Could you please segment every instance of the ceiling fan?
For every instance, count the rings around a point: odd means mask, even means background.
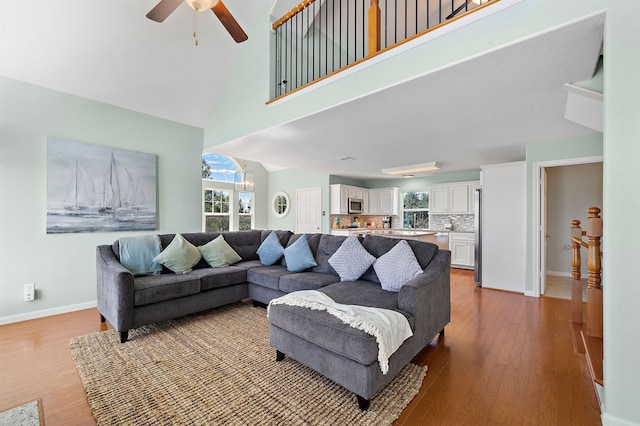
[[[234,40],[238,43],[240,43],[248,39],[247,35],[243,30],[227,8],[221,0],[161,0],[145,17],[157,22],[163,22],[183,1],[196,11],[198,12],[210,9],[218,18]]]

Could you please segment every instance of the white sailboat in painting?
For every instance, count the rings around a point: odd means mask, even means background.
[[[108,170],[105,177],[102,201],[99,211],[106,214],[113,214],[115,218],[121,221],[134,221],[138,222],[151,220],[155,221],[155,213],[149,210],[145,204],[146,202],[144,192],[138,182],[127,167],[115,158],[114,154],[112,151]]]
[[[91,208],[95,206],[95,188],[93,179],[88,172],[75,161],[75,167],[71,186],[71,190],[67,198],[67,202],[64,208],[65,214],[72,214],[81,215],[90,213]]]

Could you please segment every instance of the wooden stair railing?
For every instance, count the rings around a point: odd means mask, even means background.
[[[599,208],[593,207],[588,209],[587,230],[582,230],[579,220],[571,220],[572,272],[572,322],[581,326],[581,334],[586,353],[588,366],[594,382],[603,385],[602,353],[603,325],[603,301],[601,281],[601,251],[600,247],[602,234],[602,221]],[[583,327],[583,309],[581,271],[581,255],[580,251],[583,247],[587,249],[588,256],[587,260],[588,274],[586,327]],[[587,236],[587,242],[583,241],[582,236]]]

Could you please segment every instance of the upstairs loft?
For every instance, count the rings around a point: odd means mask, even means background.
[[[305,0],[272,24],[273,36],[271,40],[271,81],[270,94],[271,102],[366,61],[380,54],[456,21],[461,18],[496,4],[501,0]]]

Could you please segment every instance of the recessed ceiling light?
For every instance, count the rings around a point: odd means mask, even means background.
[[[404,166],[393,168],[382,169],[383,173],[391,175],[409,175],[415,173],[428,171],[439,170],[440,168],[438,162],[431,162],[427,163],[417,164],[412,165]]]

